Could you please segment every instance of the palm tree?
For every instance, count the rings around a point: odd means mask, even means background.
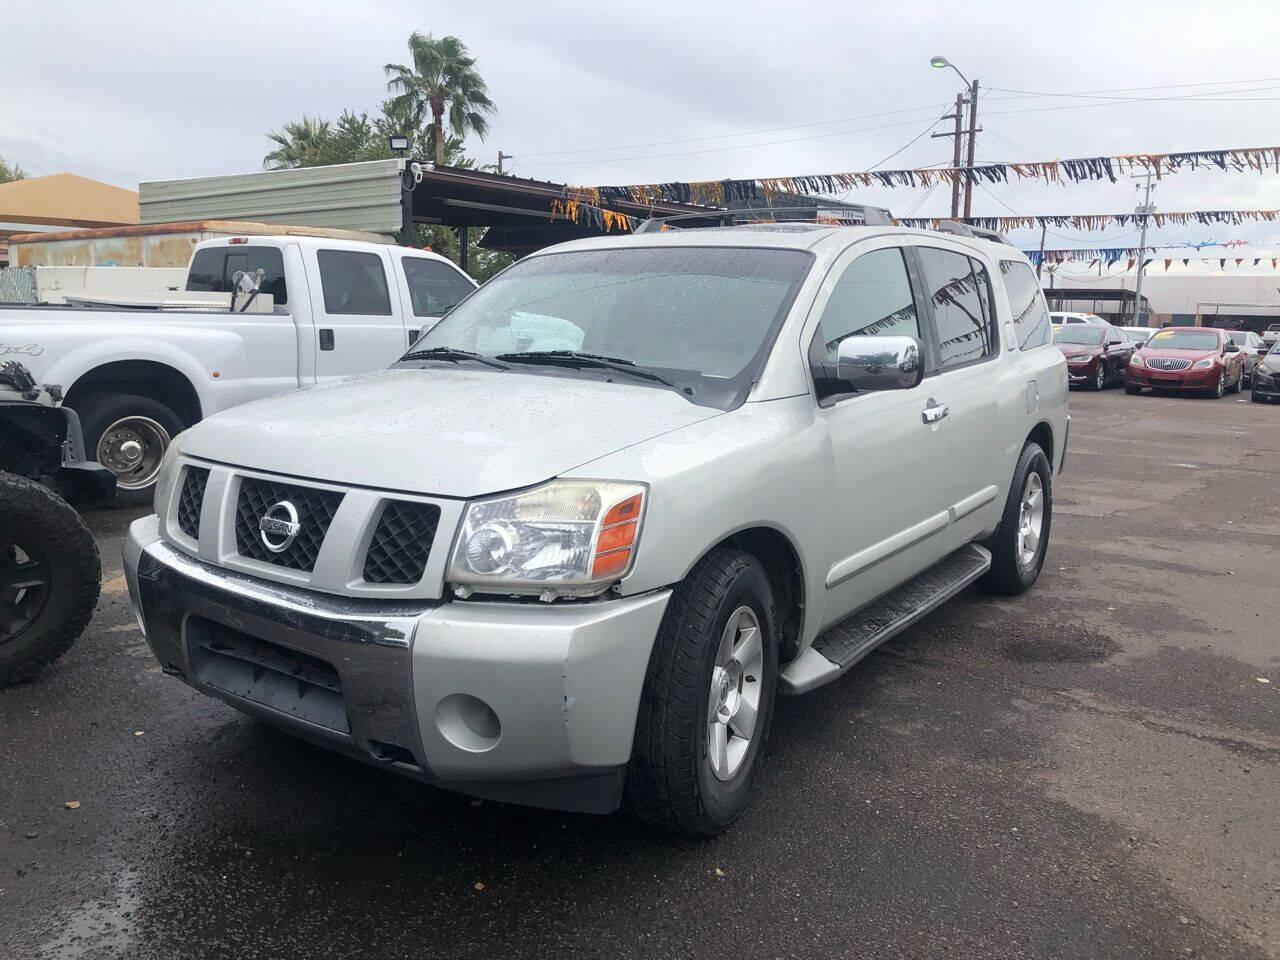
[[[483,140],[489,127],[485,115],[496,111],[488,96],[486,84],[475,68],[476,60],[461,41],[453,36],[445,36],[438,39],[415,31],[407,41],[414,66],[388,63],[384,69],[389,78],[387,88],[397,94],[391,101],[396,112],[424,118],[428,110],[432,116],[436,164],[444,165],[446,140],[443,119],[447,108],[451,133],[461,138],[472,131]]]
[[[278,146],[263,158],[263,169],[273,170],[286,169],[312,165],[317,161],[319,152],[330,134],[330,126],[328,121],[303,115],[301,121],[290,121],[278,132],[269,133],[268,138]]]

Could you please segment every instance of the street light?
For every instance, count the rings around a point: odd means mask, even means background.
[[[974,166],[976,134],[980,129],[977,125],[977,107],[979,84],[977,80],[970,82],[961,71],[944,56],[936,55],[930,58],[931,67],[939,69],[949,68],[955,71],[968,88],[969,104],[969,120],[967,162],[967,167],[970,171]],[[964,216],[967,220],[971,213],[972,187],[972,174],[968,174],[965,180]],[[957,144],[960,133],[957,120]]]
[[[388,137],[388,144],[389,148],[392,152],[402,154],[407,153],[410,147],[410,140],[406,135],[400,134],[390,134]]]

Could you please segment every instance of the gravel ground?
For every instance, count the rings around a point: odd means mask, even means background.
[[[622,814],[601,818],[523,809],[441,793],[294,741],[160,674],[134,624],[120,570],[119,535],[137,512],[91,514],[104,560],[104,592],[92,626],[64,659],[39,679],[0,694],[0,956],[18,958],[621,957],[1066,957],[1280,957],[1280,612],[1274,571],[1280,568],[1280,409],[1246,402],[1128,396],[1115,390],[1072,396],[1073,428],[1045,572],[1034,591],[1014,601],[966,593],[870,657],[842,682],[779,705],[770,752],[753,807],[730,834],[699,843],[650,833]]]

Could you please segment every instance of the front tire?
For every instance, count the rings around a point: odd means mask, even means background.
[[[1228,392],[1235,394],[1239,394],[1242,389],[1244,378],[1243,370],[1241,370]]]
[[[1139,395],[1142,391],[1142,387],[1136,384],[1125,383],[1125,393],[1131,395]]]
[[[98,597],[101,573],[99,556],[93,537],[77,512],[52,490],[14,474],[0,473],[0,689],[28,678],[64,654],[89,623]]]
[[[172,439],[185,428],[184,422],[174,410],[162,403],[147,397],[118,393],[98,393],[78,401],[76,407],[82,423],[87,455],[116,473],[117,488],[109,504],[118,507],[143,505],[152,502],[155,484],[164,453]]]
[[[1009,596],[1021,595],[1034,584],[1042,568],[1048,545],[1052,518],[1052,471],[1047,456],[1038,444],[1030,441],[1024,448],[1017,462],[1000,525],[985,544],[992,554],[992,566],[979,582],[989,592]]]
[[[1225,370],[1221,371],[1215,387],[1210,389],[1206,395],[1213,399],[1221,399],[1225,393]]]
[[[650,825],[690,835],[709,836],[723,832],[745,810],[761,761],[772,717],[778,670],[778,646],[774,623],[774,598],[767,575],[757,558],[738,550],[719,547],[698,563],[674,592],[658,632],[638,710],[633,751],[626,778],[624,804],[631,813]]]
[[[1092,388],[1096,391],[1102,391],[1106,385],[1106,372],[1103,364],[1099,363],[1092,385]]]

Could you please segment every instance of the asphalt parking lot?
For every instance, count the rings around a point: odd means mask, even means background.
[[[39,679],[0,694],[0,956],[17,958],[178,957],[813,957],[1277,957],[1280,948],[1280,409],[1236,399],[1129,397],[1117,390],[1073,395],[1068,471],[1059,479],[1047,570],[1032,593],[1013,601],[968,593],[895,640],[839,683],[779,706],[767,765],[752,809],[728,836],[702,843],[650,833],[622,814],[601,818],[530,810],[440,793],[289,739],[159,673],[132,619],[120,567],[119,534],[136,512],[90,514],[104,560],[104,591],[92,626],[64,659]]]

